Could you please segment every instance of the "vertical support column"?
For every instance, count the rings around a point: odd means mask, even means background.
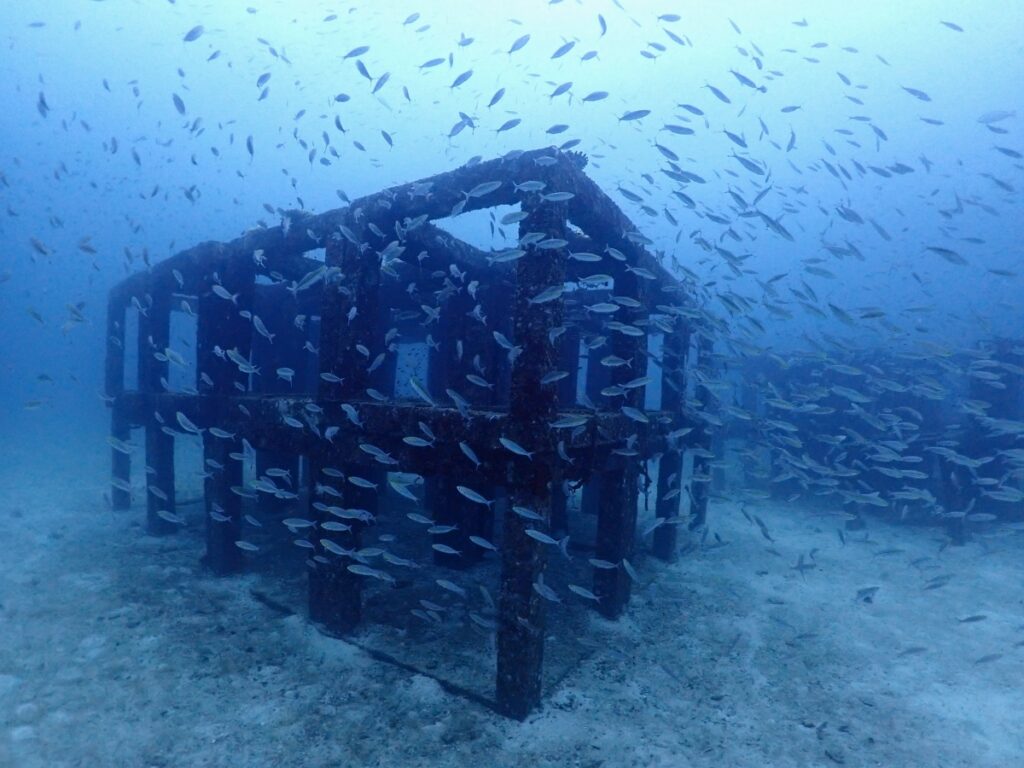
[[[307,537],[314,545],[314,556],[307,562],[310,567],[308,589],[309,613],[310,621],[320,624],[331,633],[344,634],[358,625],[361,617],[361,597],[357,583],[352,583],[353,576],[340,567],[337,556],[325,550],[320,540],[329,537],[317,528]],[[307,513],[310,520],[324,521],[325,515],[315,507],[320,503],[330,503],[329,499],[317,493],[317,488],[323,483],[341,491],[340,482],[323,475],[322,470],[326,463],[322,452],[310,454],[307,482],[309,508]],[[343,546],[335,534],[331,532],[329,539]]]
[[[253,364],[262,370],[262,375],[254,377],[252,385],[253,392],[297,394],[316,391],[316,373],[311,380],[305,356],[309,354],[303,347],[306,337],[305,333],[295,325],[294,319],[300,312],[298,300],[285,285],[280,283],[273,285],[255,285],[252,305],[254,316],[258,316],[273,337],[273,342],[257,332],[248,332],[251,339],[251,357]],[[295,371],[291,384],[277,376],[276,369],[287,366]],[[246,332],[240,323],[237,331]]]
[[[386,333],[393,327],[398,329],[399,333],[398,339],[411,336],[415,338],[422,329],[415,325],[416,335],[412,335],[411,330],[414,326],[408,321],[402,323],[394,318],[396,313],[393,309],[401,306],[402,299],[407,299],[403,290],[403,297],[396,296],[400,289],[394,285],[384,286],[385,294],[379,303],[377,324],[379,329],[385,329],[385,333],[380,338],[381,348],[366,361],[371,366],[376,360],[377,355],[383,353],[384,358],[375,371],[369,374],[370,386],[390,397],[394,395],[397,371],[397,351],[396,340],[392,340],[389,344],[385,344]],[[420,383],[429,386],[429,362],[428,365],[428,380]]]
[[[577,391],[580,368],[580,346],[581,332],[578,325],[567,329],[558,339],[558,360],[557,365],[558,369],[566,371],[569,375],[557,382],[559,403],[564,407],[575,405],[577,398]]]
[[[677,554],[678,523],[680,504],[682,497],[682,479],[681,475],[682,461],[681,451],[667,448],[659,460],[659,473],[657,490],[656,517],[664,519],[664,523],[654,530],[653,552],[656,557],[669,562],[675,561]]]
[[[357,520],[348,519],[341,521],[351,526],[350,530],[334,532],[318,531],[314,544],[321,559],[310,573],[309,596],[310,619],[322,625],[330,633],[347,634],[356,629],[362,619],[362,578],[348,570],[348,566],[359,561],[345,555],[339,555],[326,550],[323,545],[325,538],[345,551],[357,551],[362,545],[362,533],[367,524]],[[378,490],[359,487],[346,481],[342,491],[344,506],[349,509],[362,509],[374,517],[378,510]],[[347,477],[354,475],[381,484],[384,479],[384,471],[369,466],[347,463],[340,468]],[[314,509],[315,519],[323,519],[325,515]],[[312,472],[310,482],[316,484]],[[311,493],[311,503],[317,496]]]
[[[605,399],[600,391],[612,383],[612,369],[601,364],[601,359],[611,353],[606,343],[599,348],[587,350],[587,361],[584,388],[589,399],[596,405],[602,404]],[[596,471],[584,483],[581,489],[580,504],[580,514],[593,517],[598,515],[598,508],[599,490]],[[610,301],[611,294],[596,294],[594,301]]]
[[[163,535],[175,531],[177,526],[157,514],[162,510],[175,513],[174,437],[164,431],[165,425],[158,421],[153,413],[146,413],[145,433],[147,474],[147,532],[152,535]],[[161,362],[155,355],[162,352],[169,346],[170,320],[169,292],[155,286],[151,293],[152,301],[145,314],[140,313],[138,339],[139,392],[152,396],[163,391],[168,369],[166,358]]]
[[[601,599],[596,608],[607,618],[615,619],[620,616],[629,600],[631,589],[631,580],[620,561],[632,554],[635,537],[636,519],[636,474],[615,456],[615,464],[599,473],[596,480],[599,497],[599,507],[595,557],[618,565],[613,569],[594,568],[593,575],[594,592]]]
[[[601,599],[597,607],[604,616],[614,619],[621,614],[629,600],[631,581],[620,561],[634,551],[637,510],[637,481],[640,459],[633,457],[612,456],[597,479],[598,500],[597,558],[618,564],[616,569],[594,569],[594,591]],[[612,385],[622,386],[633,378],[645,375],[647,363],[645,336],[615,330],[610,333],[611,354],[630,362],[631,366],[619,365],[611,370]],[[633,272],[619,266],[613,274],[615,295],[636,299],[640,305],[634,309],[623,307],[616,315],[617,321],[632,326],[639,319],[645,319],[647,314],[643,284]],[[626,389],[624,397],[602,398],[597,402],[606,408],[628,406],[642,412],[645,402],[645,387]],[[636,423],[636,431],[641,455],[645,454],[642,445],[646,438],[644,425]]]
[[[372,251],[363,253],[346,239],[328,242],[325,260],[328,267],[338,267],[345,276],[344,285],[325,282],[321,318],[320,373],[333,373],[341,383],[319,380],[318,395],[319,400],[353,400],[365,397],[365,390],[370,384],[369,361],[355,349],[360,343],[371,351],[370,360],[383,349],[383,333],[378,322],[380,315],[380,257]],[[314,536],[314,565],[309,572],[309,608],[311,620],[320,623],[328,632],[343,634],[352,632],[361,620],[362,578],[347,569],[352,560],[326,551],[320,539],[328,539],[344,549],[359,549],[362,523],[345,520],[353,525],[351,531]],[[377,496],[346,482],[343,492],[345,506],[374,510]],[[311,488],[326,479],[319,473],[326,459],[324,448],[316,447],[309,452]],[[311,506],[311,519],[323,522],[328,516]],[[356,221],[346,221],[349,226],[360,236],[364,229]],[[361,475],[359,466],[342,466],[341,471]],[[348,435],[339,435],[334,439],[339,443],[348,439]],[[344,432],[350,431],[350,424],[339,425]],[[311,505],[317,501],[316,494],[310,493]]]
[[[433,550],[434,564],[456,569],[465,569],[482,560],[485,550],[469,541],[469,535],[475,535],[490,540],[492,536],[493,522],[493,512],[469,501],[456,490],[457,480],[455,475],[440,475],[431,479],[432,493],[432,517],[439,524],[456,526],[456,530],[433,536],[433,543],[449,546],[461,554],[455,555]],[[493,488],[478,483],[475,488],[489,498],[493,498]]]
[[[496,344],[491,330],[501,325],[501,318],[489,317],[487,326],[470,316],[479,301],[471,296],[466,288],[462,287],[443,304],[437,327],[431,326],[442,347],[432,354],[430,386],[451,387],[473,405],[492,405],[498,401],[501,387],[500,379],[506,364],[506,352]],[[491,384],[489,389],[470,383],[466,376],[479,375]],[[478,358],[484,370],[480,372],[473,365],[474,358]],[[443,393],[444,389],[432,389],[432,395]],[[479,288],[478,297],[487,289]]]
[[[141,393],[153,394],[165,391],[161,381],[166,381],[168,374],[168,363],[165,359],[161,361],[154,356],[163,353],[170,343],[170,305],[169,294],[159,290],[152,297],[152,303],[144,313],[139,312],[138,333],[138,388]]]
[[[328,267],[338,267],[344,276],[344,283],[325,284],[321,318],[320,373],[333,373],[342,383],[319,380],[319,399],[345,400],[365,397],[365,390],[370,384],[369,363],[383,348],[383,333],[378,324],[381,284],[380,257],[373,251],[362,252],[346,240],[328,242],[325,260]],[[358,343],[363,345],[371,352],[369,360],[356,350]],[[348,223],[360,235],[364,231],[354,222]]]
[[[540,703],[545,616],[541,596],[534,586],[544,573],[545,557],[541,544],[526,534],[525,521],[517,514],[505,513],[503,523],[503,541],[497,641],[497,667],[496,696],[499,710],[506,715],[521,720]],[[565,250],[539,250],[533,246],[516,263],[517,283],[513,307],[515,343],[523,349],[512,368],[508,435],[529,450],[552,443],[549,424],[557,411],[557,388],[540,385],[541,376],[555,365],[558,351],[548,340],[548,329],[562,324],[563,305],[559,299],[538,303],[530,301],[544,290],[565,283]],[[510,460],[509,506],[522,505],[549,517],[551,504],[552,469],[547,463],[513,455]],[[520,234],[543,232],[546,238],[565,239],[567,208],[564,203],[535,204],[536,196],[522,206],[529,215],[520,223]]]
[[[423,383],[430,394],[443,393],[454,377],[450,368],[453,360],[456,336],[445,336],[450,331],[446,328],[447,320],[447,303],[442,309],[438,322],[427,326],[426,331],[438,347],[428,347],[427,381]],[[406,381],[399,382],[395,381],[396,386],[406,386]],[[449,299],[449,305],[453,299]]]
[[[587,362],[585,375],[584,390],[587,396],[593,403],[599,405],[604,399],[600,391],[611,383],[611,368],[601,364],[601,360],[611,353],[607,342],[596,348],[588,348],[586,352]],[[610,293],[595,294],[593,301],[598,302],[611,301]]]
[[[198,300],[197,343],[197,368],[200,373],[206,373],[213,384],[196,383],[202,394],[235,396],[248,389],[248,375],[242,373],[234,362],[216,354],[214,350],[218,347],[225,351],[234,348],[243,359],[251,359],[253,331],[251,321],[239,314],[244,310],[252,311],[255,291],[255,273],[252,264],[234,260],[220,264],[218,274],[225,289],[237,298],[232,302],[213,293],[211,284],[201,291]],[[273,371],[263,370],[262,375],[266,377],[273,376]]]
[[[299,480],[299,454],[287,451],[279,451],[257,448],[255,466],[257,476],[264,476],[268,469],[274,468],[287,470],[291,479],[291,484],[286,480],[278,478],[271,478],[275,484],[290,491],[295,491]],[[288,499],[280,499],[272,494],[261,493],[258,498],[258,506],[261,511],[269,511],[275,513],[279,513],[289,507],[291,503]]]
[[[231,490],[231,486],[243,484],[243,463],[228,456],[233,452],[242,452],[241,440],[218,439],[208,432],[203,435],[204,459],[221,465],[224,469],[214,469],[208,462],[205,467],[210,473],[205,482],[204,495],[206,514],[206,545],[205,564],[218,576],[240,571],[243,561],[241,550],[234,543],[241,538],[242,498]]]
[[[563,535],[569,532],[568,509],[568,499],[565,486],[565,482],[562,478],[562,473],[560,469],[556,469],[552,476],[550,528],[554,537],[559,538],[555,534]]]
[[[667,446],[659,461],[656,509],[656,516],[666,521],[654,531],[653,551],[656,556],[665,561],[673,561],[677,555],[678,521],[682,490],[682,446]],[[685,331],[677,328],[674,332],[665,334],[662,352],[662,397],[661,410],[672,414],[672,428],[682,423],[682,394],[685,390],[685,353],[689,343],[689,336]]]
[[[598,515],[599,503],[599,496],[600,492],[597,480],[597,474],[595,471],[584,483],[581,489],[580,504],[580,514],[593,517]]]
[[[200,292],[198,299],[197,343],[197,370],[209,377],[210,383],[196,383],[202,393],[216,399],[236,396],[248,386],[248,375],[242,373],[235,363],[216,354],[214,349],[236,349],[243,358],[250,359],[252,352],[252,324],[239,313],[244,310],[252,311],[255,295],[255,273],[252,263],[242,260],[233,260],[219,265],[218,275],[224,288],[237,299],[230,301],[214,294],[210,285]],[[220,439],[205,431],[203,437],[204,460],[212,460],[225,468],[221,471],[206,465],[211,474],[204,483],[206,550],[204,561],[215,574],[224,575],[240,570],[244,561],[241,551],[235,544],[242,536],[242,497],[231,491],[231,487],[243,483],[243,463],[230,457],[230,453],[241,453],[241,439]],[[228,401],[223,400],[224,405],[215,405],[207,410],[208,414],[223,414]],[[234,434],[239,430],[228,423],[214,423],[201,426],[218,426]],[[263,376],[273,375],[264,369]]]

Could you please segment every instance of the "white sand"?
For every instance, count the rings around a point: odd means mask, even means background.
[[[748,505],[764,520],[777,543],[771,546],[731,503],[713,503],[709,519],[727,545],[688,554],[672,567],[639,558],[642,583],[625,617],[616,624],[590,617],[586,643],[602,645],[572,670],[526,723],[511,722],[444,692],[435,681],[377,662],[348,644],[319,635],[301,616],[283,617],[252,598],[250,588],[274,594],[280,585],[261,573],[216,580],[197,566],[202,544],[197,527],[165,540],[144,536],[142,508],[112,514],[100,499],[107,481],[106,450],[79,451],[73,444],[51,451],[0,450],[0,766],[55,768],[62,766],[641,766],[960,766],[1024,766],[1024,535],[986,539],[940,552],[937,531],[872,524],[868,542],[839,543],[835,522],[779,505]],[[802,574],[791,567],[814,548],[814,568]],[[857,589],[879,586],[872,603],[857,602]],[[929,578],[952,574],[946,587],[924,591]],[[986,614],[980,622],[958,623],[971,614]],[[1002,658],[981,664],[975,660],[997,652]],[[558,631],[554,643],[577,643]],[[899,657],[917,645],[928,650]]]

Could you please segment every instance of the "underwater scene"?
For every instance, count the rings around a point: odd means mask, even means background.
[[[808,766],[990,768],[1024,766],[1024,78],[1024,4],[1013,0],[869,2],[617,0],[301,0],[0,0],[0,768],[270,767],[803,768]]]

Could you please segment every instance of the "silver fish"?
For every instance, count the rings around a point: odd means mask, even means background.
[[[489,500],[473,489],[463,485],[457,485],[456,488],[459,493],[470,501],[489,507],[493,505],[493,500]]]
[[[533,452],[528,451],[516,442],[510,439],[503,437],[499,437],[498,440],[500,444],[512,453],[525,457],[532,460]]]

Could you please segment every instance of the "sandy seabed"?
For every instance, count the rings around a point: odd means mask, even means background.
[[[627,614],[616,624],[585,616],[585,657],[547,693],[542,710],[519,724],[446,692],[435,680],[376,661],[358,648],[315,631],[302,613],[284,615],[252,597],[275,589],[272,575],[254,572],[218,580],[199,567],[203,536],[197,521],[172,538],[145,536],[141,497],[130,512],[111,512],[103,500],[107,479],[107,450],[33,452],[8,444],[0,455],[0,766],[59,768],[66,766],[559,766],[716,766],[1014,767],[1024,765],[1024,533],[982,536],[963,547],[942,547],[939,531],[879,523],[839,541],[836,520],[802,507],[753,501],[744,508],[764,520],[774,544],[743,516],[738,503],[719,499],[710,506],[711,529],[725,544],[691,550],[672,566],[637,557],[640,580]],[[547,649],[582,640],[554,624]]]

